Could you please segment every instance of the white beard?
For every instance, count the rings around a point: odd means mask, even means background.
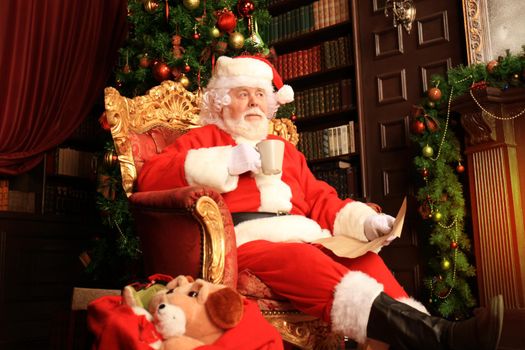
[[[230,110],[226,107],[223,111],[225,118],[222,119],[222,125],[217,125],[222,129],[230,134],[235,139],[239,137],[252,141],[259,141],[264,139],[268,136],[269,120],[259,108],[253,108],[245,112],[237,121],[229,117]],[[257,114],[263,117],[259,120],[247,122],[244,117],[250,114]]]

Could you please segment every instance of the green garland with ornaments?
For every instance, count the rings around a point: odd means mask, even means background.
[[[460,319],[468,315],[476,303],[470,287],[470,281],[475,274],[475,269],[469,261],[472,257],[470,241],[465,231],[465,201],[460,176],[466,171],[462,161],[461,144],[455,135],[454,127],[458,124],[450,110],[452,101],[459,96],[470,94],[479,107],[484,108],[476,99],[476,91],[491,87],[504,90],[516,87],[525,87],[525,44],[521,53],[512,55],[508,50],[506,55],[487,63],[456,67],[447,71],[447,77],[433,76],[431,80],[431,87],[420,105],[413,106],[410,114],[412,138],[419,148],[421,154],[415,157],[414,163],[421,185],[417,191],[418,211],[424,221],[425,233],[428,238],[430,258],[425,280],[431,309],[445,317]],[[524,115],[524,110],[512,116],[491,116],[498,119],[511,119]]]

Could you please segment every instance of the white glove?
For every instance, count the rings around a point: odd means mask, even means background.
[[[259,152],[253,147],[249,145],[245,144],[240,144],[232,148],[231,157],[229,161],[228,167],[228,171],[230,175],[239,175],[249,171],[258,172],[258,170],[261,166],[261,160]]]
[[[368,240],[371,241],[377,238],[388,234],[391,232],[395,218],[389,215],[383,214],[376,214],[370,216],[366,218],[363,224],[364,228],[364,233]],[[384,242],[387,246],[395,237]]]

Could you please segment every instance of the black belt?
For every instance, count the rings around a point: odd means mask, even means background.
[[[285,212],[275,212],[277,213],[271,212],[234,212],[236,213],[231,213],[234,226],[242,222],[257,219],[269,217],[281,216],[285,215],[289,215],[289,213]]]

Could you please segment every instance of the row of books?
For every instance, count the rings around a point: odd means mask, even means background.
[[[310,169],[317,179],[327,182],[330,185],[336,190],[340,198],[359,198],[359,189],[358,180],[359,176],[357,167],[345,161],[336,160],[334,161],[323,163],[318,163],[310,165]]]
[[[277,16],[272,17],[269,29],[270,43],[278,42],[278,41],[292,38],[302,34],[338,24],[349,20],[349,13],[348,0],[320,0],[295,9]]]
[[[322,114],[335,112],[346,111],[353,107],[353,88],[351,79],[344,79],[339,81],[314,88],[295,92],[295,99],[296,115],[300,118],[322,115]]]
[[[93,190],[79,188],[71,185],[63,185],[47,184],[45,188],[45,193],[43,207],[44,214],[65,215],[75,215],[86,214],[95,212],[96,208],[95,191]]]
[[[307,160],[314,160],[337,156],[341,155],[352,154],[356,152],[356,133],[354,121],[350,121],[348,124],[314,131],[307,131],[299,133],[299,142],[297,147],[305,156]]]
[[[352,61],[350,50],[350,43],[348,35],[332,40],[326,41],[320,44],[304,50],[300,50],[285,54],[277,57],[275,64],[277,70],[280,72],[283,79],[287,80],[306,75],[331,69],[350,65]]]
[[[0,179],[0,211],[21,212],[31,213],[35,213],[35,192],[12,190],[9,189],[9,180],[5,179]]]
[[[95,153],[91,152],[81,151],[70,148],[58,148],[55,150],[46,154],[46,173],[49,175],[62,175],[79,177],[89,179],[94,179],[96,174],[97,166],[97,157]]]

